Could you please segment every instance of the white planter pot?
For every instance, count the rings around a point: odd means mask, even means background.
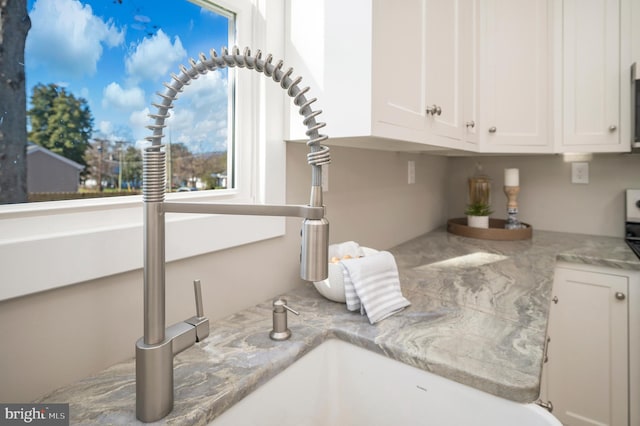
[[[469,227],[480,228],[489,228],[489,216],[467,216],[467,223]]]

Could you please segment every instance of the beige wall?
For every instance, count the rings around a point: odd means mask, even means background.
[[[363,245],[375,248],[388,248],[428,231],[444,223],[446,208],[446,197],[445,190],[447,170],[447,159],[443,157],[401,153],[332,147],[332,162],[328,171],[328,191],[323,195],[330,223],[331,243],[353,239]],[[307,150],[304,145],[290,143],[288,151],[288,195],[290,202],[308,202],[310,171],[305,158]],[[416,175],[416,184],[407,184],[408,160],[415,161]],[[296,179],[291,176],[301,176],[305,179]]]
[[[462,217],[467,199],[467,178],[474,174],[476,162],[481,163],[486,174],[492,178],[492,204],[495,218],[506,218],[506,197],[502,191],[505,168],[520,168],[519,219],[532,225],[534,229],[569,232],[598,235],[624,236],[624,191],[628,188],[640,188],[640,154],[600,154],[594,156],[589,165],[589,184],[571,184],[571,163],[565,163],[561,155],[547,156],[482,157],[451,158],[447,185],[447,217]]]
[[[136,271],[12,300],[0,302],[0,402],[27,402],[63,385],[77,380],[133,356],[135,342],[142,334],[142,272]],[[445,180],[447,169],[447,158],[386,152],[335,148],[329,172],[329,191],[325,195],[328,217],[331,222],[331,242],[355,240],[372,247],[384,249],[433,229],[445,221]],[[169,264],[167,271],[167,323],[188,319],[194,312],[191,280],[202,279],[205,314],[211,318],[219,318],[277,295],[298,284],[299,219],[287,219],[287,236]],[[287,149],[287,198],[290,203],[308,203],[311,170],[305,160],[307,149],[303,144],[288,144]],[[416,162],[416,185],[407,185],[407,162],[410,158]],[[36,267],[35,259],[25,260],[25,267]]]

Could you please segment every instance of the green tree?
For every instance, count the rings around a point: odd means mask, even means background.
[[[85,177],[93,177],[96,181],[99,193],[103,191],[103,182],[108,182],[113,181],[113,165],[110,159],[114,156],[112,144],[107,139],[95,139],[89,146],[84,155],[84,161],[87,166],[85,170]]]
[[[219,174],[227,174],[227,152],[215,153],[204,154],[204,163],[199,175],[202,181],[206,183],[207,188],[215,189],[217,185],[217,179],[215,179],[214,175]]]
[[[130,190],[130,184],[134,182],[140,182],[142,179],[142,162],[143,160],[140,151],[133,146],[128,146],[124,154],[124,159],[122,165],[122,178],[127,184]]]
[[[170,163],[168,172],[171,177],[172,186],[182,186],[187,185],[195,179],[195,173],[194,156],[186,145],[182,143],[172,143],[170,146],[170,156],[169,154]]]
[[[44,85],[39,84],[34,87],[31,102],[32,108],[26,112],[30,120],[31,129],[28,134],[29,140],[69,159],[86,166],[85,151],[89,148],[93,124],[93,119],[90,109],[86,100],[82,98],[77,98],[62,87],[55,84]]]

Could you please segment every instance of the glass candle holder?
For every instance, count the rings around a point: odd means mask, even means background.
[[[481,204],[490,205],[490,179],[486,176],[475,176],[468,179],[469,191],[469,204]]]

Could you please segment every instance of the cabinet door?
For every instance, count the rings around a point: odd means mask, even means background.
[[[426,34],[426,103],[431,112],[427,117],[430,137],[441,137],[463,142],[459,147],[464,148],[464,142],[475,142],[475,107],[476,47],[476,0],[427,0],[425,28]]]
[[[477,0],[465,0],[462,4],[460,11],[460,29],[462,33],[461,40],[461,93],[463,113],[462,111],[463,140],[468,143],[477,144],[477,129],[479,128],[478,105],[478,84],[477,86],[478,72],[479,36],[479,9]],[[477,145],[472,148],[477,151]]]
[[[562,20],[563,28],[562,57],[563,119],[562,150],[567,151],[583,149],[594,151],[623,150],[628,149],[628,140],[625,148],[621,146],[620,73],[620,0],[563,0]]]
[[[374,2],[373,14],[374,30],[373,39],[374,49],[373,78],[374,104],[376,120],[385,123],[416,131],[411,138],[417,142],[425,142],[426,106],[424,97],[425,91],[425,65],[424,61],[425,43],[424,22],[426,7],[426,2],[419,0],[394,1],[388,0],[378,0]]]
[[[557,267],[552,291],[558,302],[551,304],[548,333],[550,338],[546,376],[547,382],[547,397],[554,407],[553,414],[565,424],[573,426],[602,425],[622,426],[628,424],[628,307],[627,298],[629,277],[622,275],[599,273]]]
[[[548,7],[547,0],[487,0],[483,5],[481,13],[480,93],[481,125],[479,129],[480,141],[480,150],[486,152],[551,152],[552,144],[548,129],[551,98],[548,94],[549,67],[548,58],[549,48]]]

